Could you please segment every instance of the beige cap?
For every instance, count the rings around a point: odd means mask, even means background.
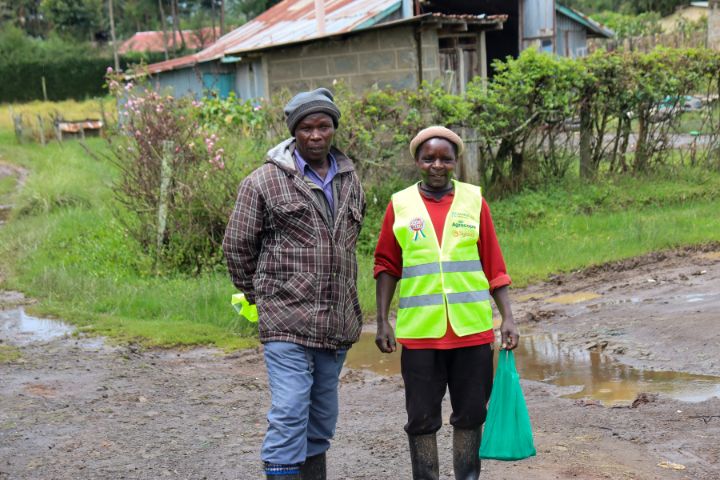
[[[445,127],[441,126],[430,126],[420,131],[410,142],[410,152],[412,157],[415,158],[416,151],[419,146],[426,141],[432,138],[442,138],[447,140],[457,146],[458,156],[462,154],[464,150],[464,144],[461,138],[457,134]]]

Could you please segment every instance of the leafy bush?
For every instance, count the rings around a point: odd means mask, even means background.
[[[130,83],[123,87],[110,71],[109,88],[123,105],[117,134],[111,138],[113,157],[121,172],[120,179],[114,187],[118,200],[133,216],[118,215],[132,236],[141,246],[144,251],[155,258],[157,268],[197,273],[220,263],[222,238],[232,205],[228,200],[233,198],[239,181],[249,170],[234,162],[236,157],[229,157],[231,165],[226,164],[226,149],[231,143],[208,130],[200,121],[201,104],[190,99],[163,96],[142,86],[135,86]]]
[[[636,15],[623,14],[611,11],[604,11],[604,12],[592,15],[592,18],[605,25],[614,31],[617,38],[622,39],[632,37],[646,36],[663,33],[659,21],[661,17],[659,13],[655,12],[646,12]]]

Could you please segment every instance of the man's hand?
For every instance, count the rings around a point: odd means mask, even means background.
[[[514,320],[510,315],[510,318],[504,318],[500,328],[501,332],[501,348],[504,349],[511,350],[515,349],[518,345],[519,339],[519,334],[516,326],[515,325]]]
[[[375,342],[380,351],[384,353],[391,353],[397,350],[394,332],[392,326],[386,321],[378,321],[377,326],[377,333]]]

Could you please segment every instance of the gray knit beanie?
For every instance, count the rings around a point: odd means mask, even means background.
[[[298,123],[305,117],[314,113],[323,113],[327,114],[332,118],[334,127],[337,128],[339,119],[341,114],[335,103],[333,102],[334,98],[331,92],[325,88],[319,88],[309,92],[301,92],[294,96],[287,104],[284,109],[287,124],[290,134],[294,136],[295,129]]]

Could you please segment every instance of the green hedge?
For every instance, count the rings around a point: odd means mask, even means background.
[[[90,97],[106,95],[105,78],[106,68],[114,64],[113,57],[90,57],[69,56],[55,59],[28,58],[6,62],[0,60],[0,103],[21,102],[43,100],[42,77],[45,76],[48,100],[55,101],[70,99],[84,99]],[[128,65],[144,61],[159,61],[163,59],[155,56],[134,55],[120,60],[121,68],[126,69]]]

